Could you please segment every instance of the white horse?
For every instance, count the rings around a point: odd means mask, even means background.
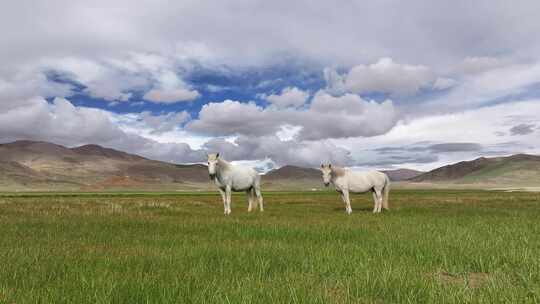
[[[350,192],[355,193],[364,193],[372,190],[374,201],[374,206],[373,213],[380,213],[382,208],[388,210],[388,199],[390,187],[390,181],[387,175],[378,171],[356,172],[351,170],[339,167],[334,167],[330,164],[322,164],[321,169],[325,186],[328,186],[331,182],[335,187],[337,192],[339,192],[343,201],[346,205],[346,211],[349,215],[352,211],[349,195]]]
[[[208,167],[210,179],[214,180],[222,197],[224,206],[224,214],[227,215],[231,213],[231,191],[239,192],[244,191],[246,192],[248,200],[248,213],[254,208],[256,209],[256,199],[258,200],[260,211],[263,211],[263,200],[260,188],[260,176],[254,169],[246,167],[233,165],[219,157],[219,153],[208,154]]]

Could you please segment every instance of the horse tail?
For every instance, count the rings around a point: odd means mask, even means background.
[[[389,209],[388,201],[390,188],[390,181],[389,177],[385,174],[385,180],[386,178],[385,184],[383,188],[383,198],[382,207],[387,210]]]
[[[257,174],[254,178],[252,186],[253,193],[256,194],[259,189],[260,191],[260,187],[261,179],[259,174]]]

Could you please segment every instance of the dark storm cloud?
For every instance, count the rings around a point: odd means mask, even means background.
[[[435,162],[439,159],[437,155],[427,154],[415,154],[411,155],[397,155],[387,156],[380,158],[375,161],[365,162],[361,162],[356,165],[363,166],[382,166],[397,165],[401,164],[410,163],[422,164]]]
[[[375,161],[361,164],[367,166],[383,166],[405,164],[425,164],[435,162],[439,160],[439,155],[448,153],[463,152],[475,152],[482,151],[483,147],[482,145],[475,143],[454,143],[456,142],[434,144],[428,141],[418,142],[410,145],[381,147],[376,149],[370,150],[376,153]]]
[[[533,124],[518,124],[520,125],[513,126],[509,131],[512,136],[521,135],[526,135],[534,132],[535,125]]]
[[[382,147],[372,150],[382,154],[387,154],[419,152],[435,152],[439,153],[452,152],[463,152],[478,151],[482,150],[482,145],[475,143],[452,143],[428,144],[428,142],[423,142],[405,146],[394,146]]]
[[[441,144],[435,144],[428,147],[427,148],[432,151],[435,152],[441,153],[450,152],[460,152],[481,151],[482,149],[482,145],[475,143],[443,143]]]

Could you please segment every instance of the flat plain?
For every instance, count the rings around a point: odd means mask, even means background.
[[[0,193],[0,303],[536,303],[540,302],[540,194],[532,192],[508,192],[473,190],[394,190],[390,197],[391,210],[377,215],[371,214],[372,202],[370,194],[353,196],[353,215],[347,216],[337,194],[330,191],[304,192],[265,192],[265,211],[248,213],[245,196],[241,194],[233,196],[233,213],[225,217],[218,193]]]

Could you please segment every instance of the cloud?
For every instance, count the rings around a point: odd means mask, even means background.
[[[156,83],[153,89],[147,92],[143,97],[146,100],[157,103],[167,103],[167,104],[185,101],[190,101],[194,100],[200,96],[199,92],[190,88],[176,73],[167,70],[152,73]]]
[[[435,144],[428,147],[428,149],[432,150],[434,152],[441,152],[445,153],[450,152],[460,152],[481,151],[483,147],[479,144],[475,143],[442,143],[440,144]]]
[[[140,113],[139,120],[152,130],[151,133],[160,133],[170,131],[180,127],[184,123],[190,119],[190,115],[186,111],[178,112],[170,112],[165,114],[159,115],[154,115],[147,111]]]
[[[430,170],[447,164],[489,155],[508,155],[517,153],[540,154],[540,139],[533,133],[517,137],[515,141],[508,145],[501,146],[500,144],[507,142],[509,138],[499,136],[499,132],[508,133],[509,121],[515,125],[516,117],[521,117],[520,120],[527,120],[537,118],[540,111],[540,102],[536,99],[527,100],[495,105],[453,113],[434,115],[417,118],[413,120],[401,120],[388,132],[378,136],[331,140],[334,144],[353,152],[354,163],[361,163],[366,167],[371,167],[375,164],[385,162],[387,167],[408,167],[423,170]],[[424,159],[430,155],[436,155],[438,159],[432,162],[425,163],[414,161],[414,159]],[[409,157],[400,161],[392,156]],[[529,113],[526,117],[522,117],[524,113]]]
[[[497,68],[502,67],[508,64],[507,60],[505,60],[495,57],[481,56],[483,57],[466,57],[463,61],[458,67],[458,71],[467,74],[475,74],[484,72],[493,69]]]
[[[166,159],[190,161],[196,159],[203,141],[209,136],[264,137],[286,151],[297,151],[295,155],[310,156],[303,149],[333,149],[339,147],[352,152],[353,163],[377,163],[381,156],[361,152],[379,147],[405,145],[419,141],[429,141],[433,144],[471,142],[480,144],[485,150],[502,139],[495,134],[507,133],[510,127],[536,121],[538,110],[531,100],[540,84],[540,42],[533,38],[540,30],[537,13],[540,2],[526,0],[510,7],[503,1],[476,1],[465,5],[459,2],[413,1],[387,3],[376,1],[352,2],[338,6],[330,2],[296,2],[272,1],[262,10],[259,2],[241,3],[196,1],[177,3],[141,0],[135,5],[126,0],[85,2],[73,1],[34,2],[31,16],[24,1],[3,1],[0,5],[0,45],[10,46],[0,49],[0,120],[2,138],[28,137],[69,144],[90,141]],[[250,93],[241,82],[252,78],[258,92],[276,92],[275,88],[298,88],[315,93],[326,83],[326,88],[300,104],[301,98],[285,99],[284,92],[274,93],[276,103],[269,107],[232,100],[250,100]],[[410,151],[392,161],[407,165],[432,166],[464,156],[472,157],[484,151],[443,152],[434,163],[420,162],[429,158]],[[537,151],[538,143],[530,132],[517,139],[527,139],[504,151]],[[104,107],[99,100],[119,105],[108,111],[77,106],[60,98],[52,102],[53,97],[64,97],[89,106]],[[391,95],[394,101],[375,102],[351,93],[366,95],[372,92]],[[503,126],[501,113],[528,114],[534,120],[519,119]],[[223,74],[240,80],[233,89],[220,81]],[[397,20],[402,16],[410,17],[398,27],[387,20]],[[192,77],[200,70],[207,71],[208,78]],[[129,108],[121,102],[137,102],[141,108]],[[275,158],[302,162],[275,152]],[[320,72],[312,78],[304,77],[306,70]],[[127,109],[154,112],[124,114]],[[189,110],[196,119],[189,121],[183,109]],[[287,145],[272,139],[276,134]],[[369,13],[358,19],[358,11]],[[165,109],[173,109],[171,113],[159,112]],[[140,96],[148,99],[141,105]],[[276,67],[287,67],[275,73]]]
[[[448,78],[440,77],[438,78],[437,78],[433,85],[433,88],[437,90],[445,90],[454,87],[457,83],[457,81],[451,78]]]
[[[525,135],[533,133],[535,130],[534,131],[535,125],[533,124],[518,124],[520,125],[513,126],[509,131],[511,136],[521,135]]]
[[[248,135],[266,135],[275,133],[279,131],[282,112],[275,111],[262,108],[253,103],[243,103],[231,100],[226,100],[219,103],[211,103],[204,105],[199,113],[199,118],[188,123],[186,127],[187,130],[204,134],[220,136],[239,134]]]
[[[201,95],[195,90],[182,89],[166,90],[158,90],[154,89],[147,92],[143,97],[146,100],[151,101],[157,103],[174,103],[184,101],[191,101],[199,97]]]
[[[353,164],[352,159],[348,150],[338,147],[327,141],[307,142],[301,142],[293,140],[281,140],[275,135],[258,137],[254,136],[240,136],[233,142],[222,139],[212,139],[203,146],[207,151],[218,152],[225,158],[229,160],[257,160],[270,159],[279,166],[288,165],[293,165],[311,167],[318,167],[323,162],[331,162],[336,164],[347,165]]]
[[[361,162],[357,165],[364,166],[398,166],[401,164],[427,164],[436,162],[442,157],[449,154],[468,152],[478,152],[483,150],[483,146],[477,143],[464,143],[460,142],[452,143],[443,143],[433,144],[427,141],[402,145],[377,147],[368,152],[375,157],[375,160]]]
[[[95,141],[104,142],[111,141],[122,135],[119,131],[100,110],[73,106],[70,102],[63,98],[55,98],[52,104],[47,103],[43,98],[37,97],[25,101],[25,105],[13,108],[0,113],[0,136],[4,138],[12,138],[17,139],[21,138],[28,139],[53,140],[58,143],[65,144],[76,142],[86,142]]]
[[[414,117],[446,113],[453,113],[476,108],[488,106],[493,103],[510,103],[520,99],[527,99],[535,86],[540,85],[540,62],[525,64],[511,64],[498,68],[484,71],[484,72],[467,76],[464,80],[455,85],[447,94],[443,94],[427,101],[419,104],[413,108],[405,108],[403,112],[407,116]]]
[[[411,65],[395,63],[391,58],[381,58],[376,63],[369,65],[359,65],[352,67],[347,76],[345,82],[346,87],[350,92],[359,93],[372,93],[374,92],[387,93],[394,95],[409,95],[418,92],[421,88],[430,86],[434,79],[433,73],[427,66],[419,65]]]
[[[345,81],[346,75],[341,75],[335,70],[337,69],[326,67],[323,71],[323,75],[326,85],[325,91],[332,95],[337,96],[343,95],[347,93],[347,89],[345,85]]]
[[[330,138],[336,138],[359,137],[374,136],[386,133],[395,125],[398,119],[398,114],[391,101],[387,100],[381,103],[373,101],[367,101],[356,95],[352,94],[348,94],[338,97],[332,96],[320,90],[313,98],[310,109],[306,111],[297,113],[297,117],[293,120],[289,121],[289,124],[302,126],[298,136],[300,139],[311,140]]]
[[[375,167],[386,167],[399,166],[403,164],[428,164],[433,163],[439,160],[439,157],[436,155],[427,154],[423,153],[413,153],[415,154],[403,155],[393,155],[381,157],[374,161],[356,163],[356,166],[363,166],[372,168]]]
[[[148,79],[141,74],[135,74],[112,61],[102,62],[82,58],[69,57],[60,59],[52,59],[41,65],[35,67],[36,72],[43,71],[51,71],[60,75],[64,78],[76,83],[84,88],[81,90],[86,94],[94,98],[100,98],[112,102],[120,102],[129,100],[133,95],[131,91],[144,89],[148,84]]]
[[[13,107],[6,111],[0,111],[0,141],[4,142],[23,139],[48,141],[69,146],[74,146],[91,143],[113,148],[137,154],[154,159],[176,162],[201,162],[204,158],[204,152],[200,150],[192,150],[188,144],[182,143],[160,143],[151,139],[143,137],[135,133],[129,133],[122,130],[110,119],[111,115],[107,111],[90,108],[74,106],[71,102],[63,98],[55,98],[51,104],[42,98],[36,97],[24,102],[22,106]]]
[[[165,55],[128,53],[115,56],[96,59],[92,58],[67,56],[60,58],[48,58],[27,66],[24,72],[27,75],[38,75],[32,78],[41,77],[49,87],[62,85],[66,86],[71,84],[77,85],[82,93],[96,99],[103,99],[112,103],[124,102],[133,98],[135,93],[144,93],[144,98],[148,101],[158,103],[171,103],[194,100],[200,96],[199,92],[183,81],[185,70],[179,68],[177,60]],[[17,90],[30,92],[31,88],[19,85]],[[51,79],[46,76],[50,74],[55,75],[59,79]],[[75,91],[72,85],[70,91]],[[2,81],[2,74],[0,74],[0,81]]]
[[[267,101],[279,108],[295,107],[299,107],[305,104],[305,103],[309,97],[309,93],[301,90],[295,87],[287,87],[282,90],[280,94],[273,94],[266,96],[264,96]]]
[[[25,70],[10,75],[3,79],[0,74],[0,112],[9,110],[15,107],[19,107],[33,103],[27,100],[40,96],[45,98],[58,96],[59,97],[66,97],[73,94],[73,86],[69,84],[50,81],[45,74],[36,72],[31,70]]]
[[[357,95],[349,94],[339,97],[335,97],[321,91],[315,94],[309,108],[300,110],[263,108],[253,103],[245,103],[229,100],[219,103],[211,103],[204,105],[199,114],[199,118],[188,123],[186,129],[193,132],[216,136],[243,135],[274,135],[285,126],[297,126],[302,127],[296,136],[296,140],[317,140],[331,138],[340,138],[364,136],[372,136],[385,133],[394,126],[397,120],[397,113],[391,101],[380,103],[365,100]]]
[[[115,1],[114,5],[102,0],[90,4],[77,0],[34,5],[32,17],[28,15],[24,4],[16,2],[3,2],[0,27],[6,29],[0,36],[0,45],[10,45],[9,50],[0,49],[1,66],[35,62],[43,58],[77,56],[92,58],[116,57],[125,52],[168,54],[182,61],[200,61],[207,65],[252,66],[267,66],[291,57],[326,65],[352,66],[360,60],[371,62],[383,56],[391,57],[400,62],[421,62],[427,66],[437,65],[441,67],[467,56],[478,57],[499,52],[519,53],[525,57],[538,53],[538,42],[531,38],[540,28],[535,13],[540,5],[535,1],[523,1],[520,5],[510,7],[502,1],[496,3],[485,1],[467,5],[465,10],[461,3],[426,3],[422,1],[392,2],[392,4],[375,2],[349,3],[338,7],[334,3],[301,1],[291,4],[280,0],[266,5],[264,10],[260,10],[260,3],[244,3],[236,6],[226,1],[217,4],[204,1],[168,4],[166,12],[162,8],[165,2],[141,1],[134,7],[131,2],[124,0]],[[409,15],[408,21],[397,27],[387,20]],[[7,30],[11,24],[19,24],[17,34]],[[370,13],[358,19],[358,11]],[[39,28],[31,20],[41,20]],[[283,13],[283,6],[288,6],[287,13]],[[489,17],[480,20],[479,14]],[[297,24],[306,25],[299,28]]]

